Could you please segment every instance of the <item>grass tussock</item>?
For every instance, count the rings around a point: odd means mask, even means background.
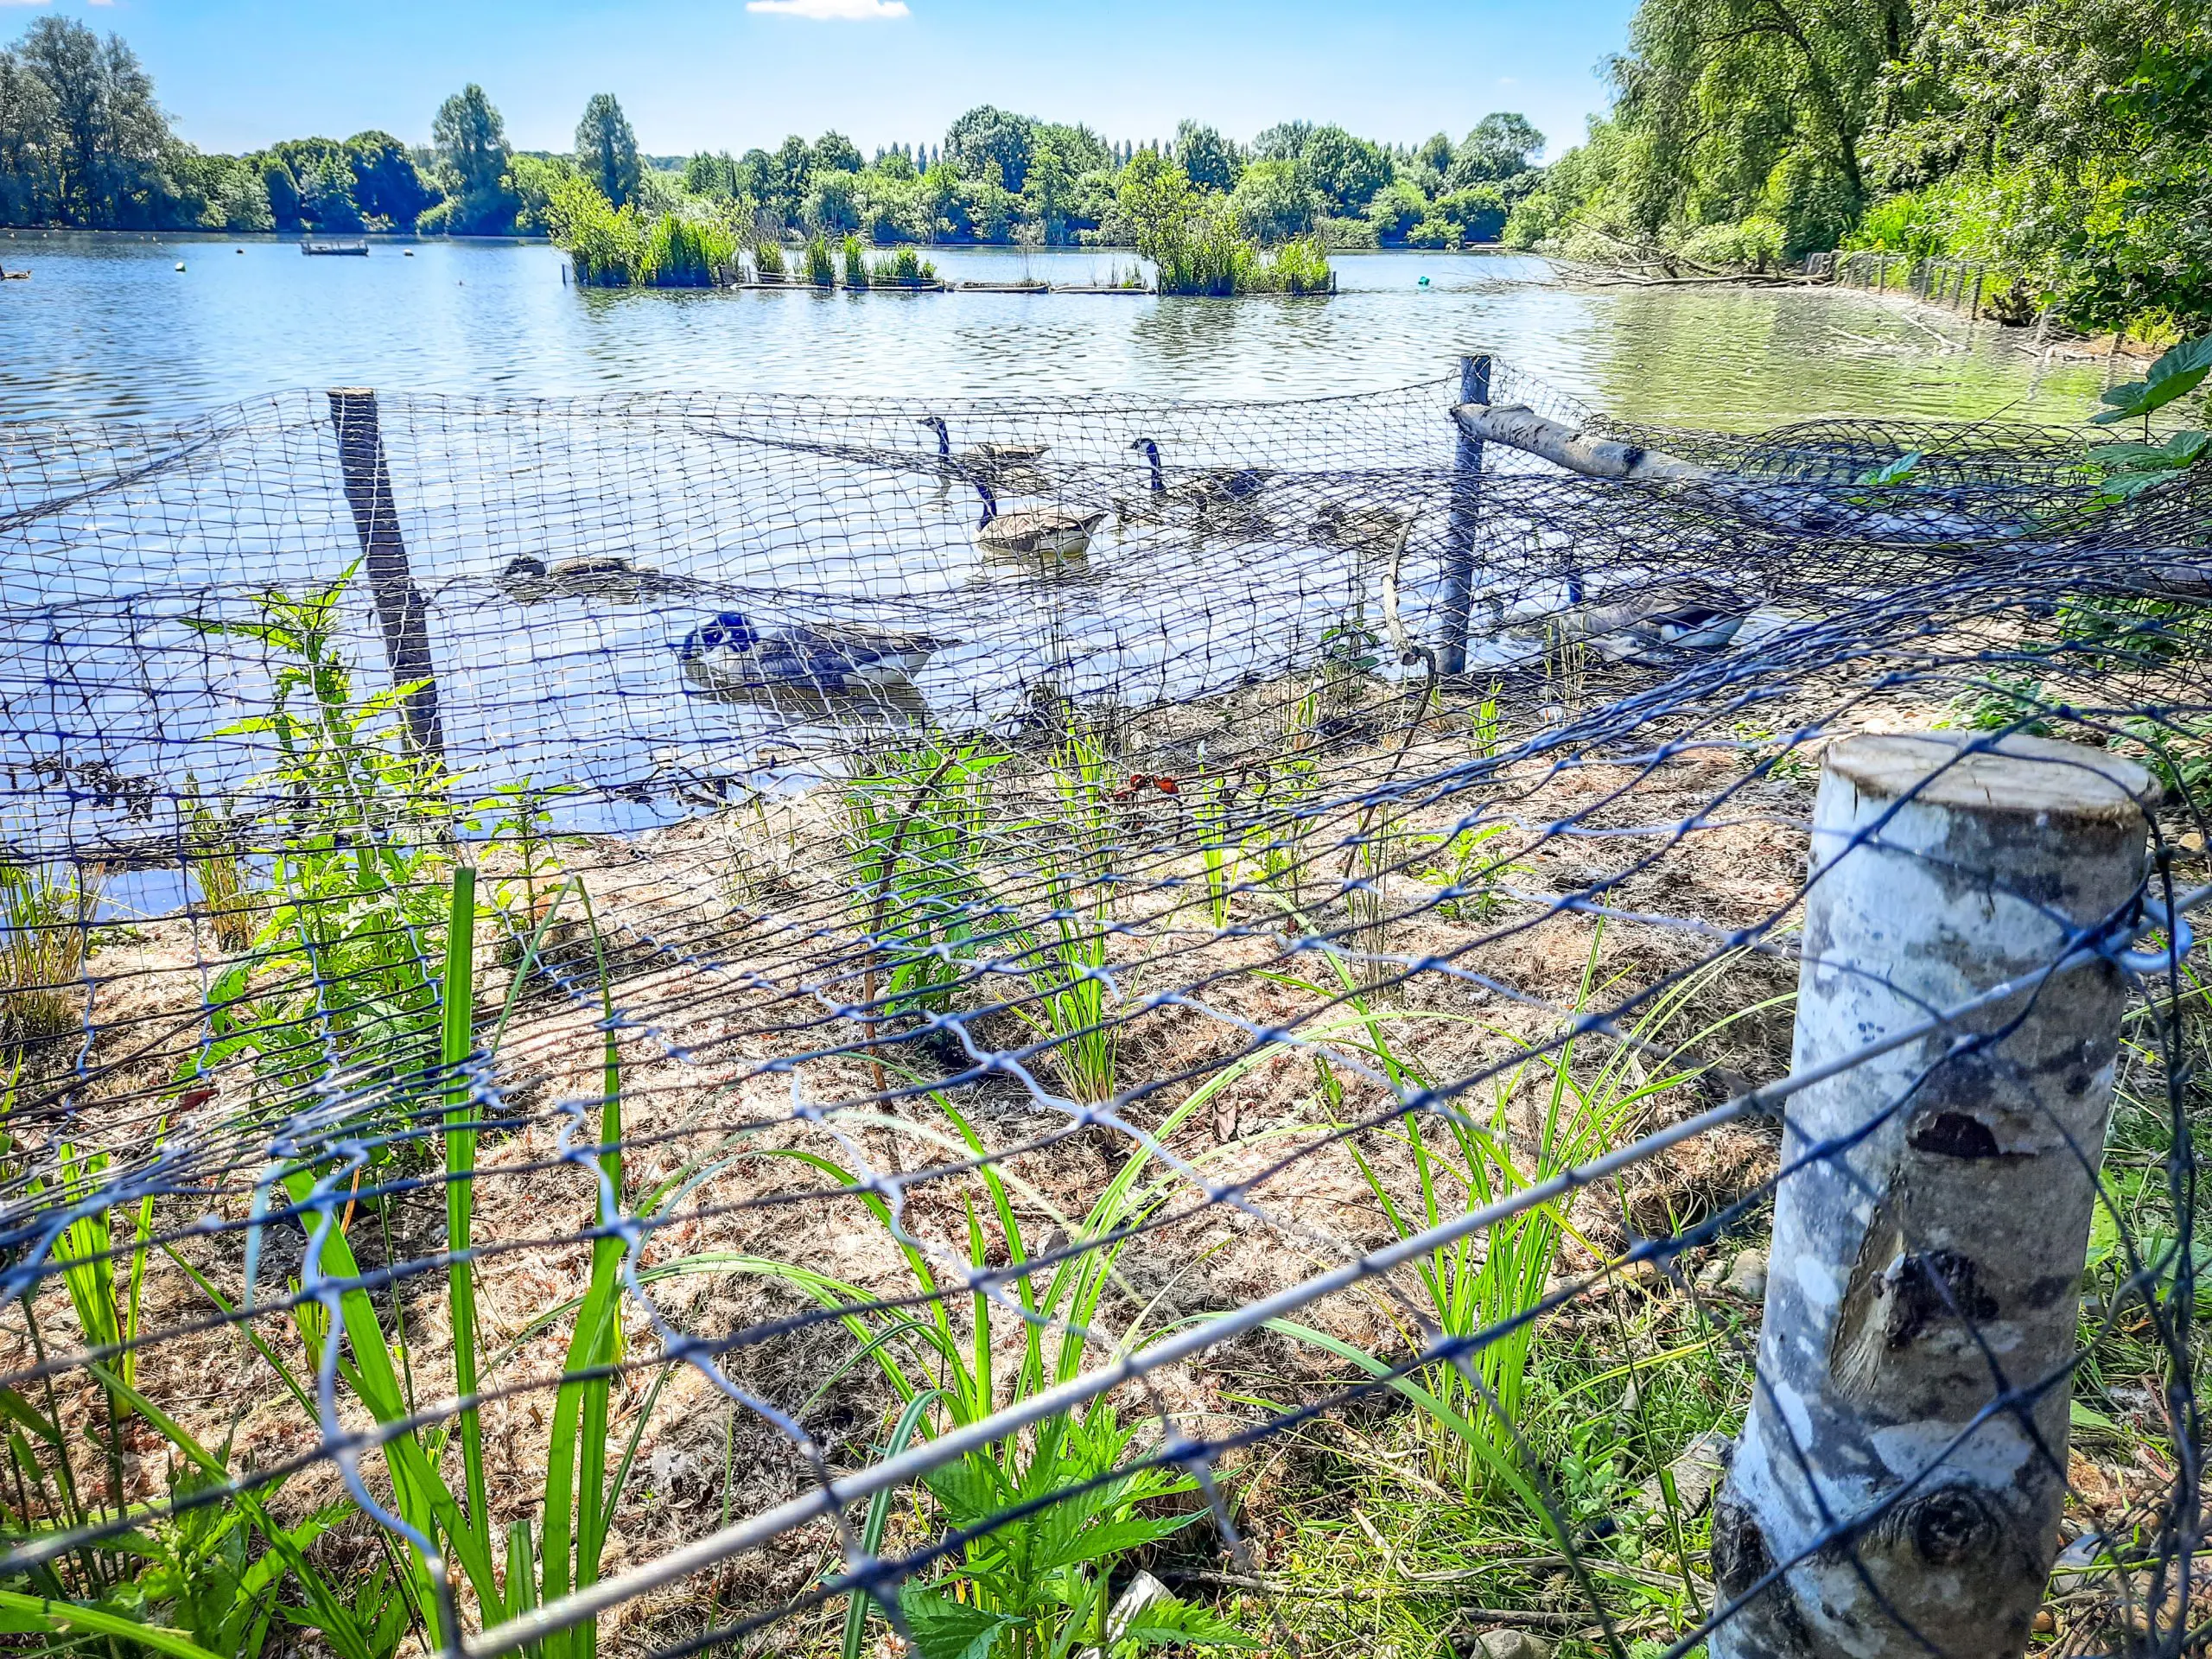
[[[98,884],[75,865],[54,861],[0,862],[0,1044],[21,1047],[78,1029],[86,1019],[89,988],[84,979],[93,915],[99,902]]]

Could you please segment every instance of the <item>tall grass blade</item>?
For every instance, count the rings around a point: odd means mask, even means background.
[[[906,1402],[882,1454],[888,1459],[903,1453],[918,1432],[925,1413],[939,1396],[941,1391],[933,1389],[918,1394]],[[849,1596],[842,1647],[842,1659],[862,1659],[869,1603],[876,1599],[872,1592],[855,1589]],[[893,1492],[887,1488],[874,1495],[863,1523],[860,1542],[862,1551],[872,1558],[878,1553],[887,1522]]]
[[[471,1402],[480,1389],[478,1319],[471,1247],[476,1133],[472,1126],[475,1110],[467,1067],[474,1051],[473,989],[476,870],[462,865],[454,869],[441,995],[443,1003],[440,1063],[448,1086],[444,1116],[449,1300],[456,1396]],[[474,1548],[488,1560],[492,1553],[491,1525],[480,1411],[472,1402],[461,1409],[456,1425],[463,1459],[467,1514]],[[496,1622],[501,1616],[496,1603],[483,1610],[486,1622]]]

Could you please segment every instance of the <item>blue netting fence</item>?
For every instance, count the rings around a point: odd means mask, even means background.
[[[1837,419],[1745,435],[1631,427],[1486,358],[1435,384],[1294,404],[288,395],[174,426],[0,427],[0,1526],[7,1630],[170,1652],[893,1652],[969,1659],[1206,1647],[1543,1641],[1617,1654],[2182,1652],[2200,1643],[2196,1181],[2209,1005],[2188,917],[2205,900],[2212,762],[2212,503],[2191,480],[2109,500],[2074,433]]]

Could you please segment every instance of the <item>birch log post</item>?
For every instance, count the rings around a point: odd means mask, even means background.
[[[1714,1577],[1728,1603],[1746,1597],[1777,1567],[1783,1576],[1735,1611],[1711,1639],[1713,1658],[2013,1659],[2024,1650],[2058,1543],[2080,1280],[2116,1061],[2124,982],[2116,966],[2098,957],[2049,978],[2038,994],[1973,1017],[1956,1035],[1899,1049],[1806,1090],[1789,1107],[1783,1162],[1842,1136],[1846,1149],[1791,1172],[1778,1187],[1756,1394],[1713,1523]],[[2158,789],[2140,767],[2097,749],[2014,735],[1979,753],[1950,734],[1850,736],[1828,749],[1815,810],[1793,1068],[1808,1070],[2068,953],[2069,928],[2100,922],[2128,904],[2145,870],[2146,811]],[[1965,1036],[2000,1033],[2001,1041],[1951,1052]]]

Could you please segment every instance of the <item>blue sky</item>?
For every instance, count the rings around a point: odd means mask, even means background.
[[[47,9],[119,31],[140,52],[182,135],[207,149],[239,150],[283,137],[383,128],[419,143],[441,99],[470,79],[486,86],[518,148],[567,149],[585,99],[601,90],[619,96],[649,153],[772,145],[788,132],[843,131],[861,145],[938,139],[950,118],[979,101],[1090,124],[1115,138],[1166,137],[1188,115],[1243,139],[1279,118],[1332,120],[1372,137],[1413,142],[1440,128],[1459,135],[1491,109],[1522,111],[1561,149],[1605,100],[1597,65],[1623,44],[1633,0],[1590,0],[1554,7],[1491,0],[1334,3],[1328,0],[1119,0],[1077,4],[998,0],[659,0],[649,7],[581,0],[385,0],[372,5],[315,0],[0,0],[0,40]]]

